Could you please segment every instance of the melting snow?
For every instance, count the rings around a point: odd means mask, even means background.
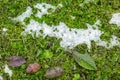
[[[36,3],[38,4],[34,5],[34,9],[35,7],[37,9],[37,13],[33,15],[36,15],[34,16],[40,18],[44,15],[46,14],[50,14],[56,10],[56,6],[52,6],[51,4],[43,3]],[[17,21],[23,22],[22,23],[24,26],[25,24],[24,19],[27,18],[28,18],[33,14],[32,9],[32,8],[28,6],[25,12],[23,12],[20,16],[13,18],[12,19],[12,20]],[[63,7],[63,5],[62,4],[58,4],[57,8],[58,7]],[[50,9],[52,9],[52,12],[47,11]]]
[[[120,47],[120,42],[118,41],[118,37],[117,37],[113,35],[112,34],[112,38],[110,40],[109,46],[110,45],[108,48],[110,48],[114,46],[116,46]]]
[[[5,66],[4,70],[6,74],[7,72],[11,78],[12,75],[12,69],[11,71],[8,67],[8,65],[5,65]]]
[[[86,23],[87,27],[87,29],[80,29],[72,28],[68,28],[66,24],[62,22],[60,22],[58,26],[50,26],[45,23],[44,22],[40,24],[41,23],[36,22],[35,20],[31,20],[29,24],[24,26],[26,26],[25,30],[24,30],[21,34],[25,36],[25,35],[30,34],[34,37],[34,36],[39,37],[39,36],[43,36],[43,38],[47,36],[54,37],[58,37],[56,38],[61,39],[60,45],[62,45],[60,46],[66,49],[67,48],[71,49],[80,44],[81,44],[85,43],[90,50],[91,46],[91,41],[97,42],[96,43],[97,45],[102,46],[103,46],[109,49],[110,48],[114,46],[119,46],[120,44],[120,42],[119,42],[117,37],[113,35],[112,36],[111,41],[110,39],[110,43],[103,41],[100,39],[101,35],[105,32],[102,32],[102,31],[98,29],[98,25],[100,26],[101,24],[99,20],[98,19],[94,25],[89,25],[91,24]],[[40,18],[45,14],[51,14],[47,11],[50,9],[52,9],[52,12],[54,12],[56,8],[57,7],[50,5],[52,4],[40,3],[42,4],[37,3],[39,4],[34,5],[34,8],[37,8],[38,10],[36,14],[35,15],[35,16]],[[26,11],[21,15],[15,18],[12,19],[16,21],[22,21],[20,22],[24,23],[24,19],[27,17],[31,17],[30,16],[32,13],[32,9],[33,8],[27,7]],[[110,23],[114,23],[113,22],[120,26],[120,13],[113,15],[113,17],[110,22]],[[95,1],[93,0],[86,0],[82,3],[86,3],[92,1]],[[59,4],[57,5],[62,7],[62,4]],[[43,31],[43,33],[40,32]]]
[[[32,36],[36,35],[37,37],[40,36],[47,37],[45,36],[56,37],[59,39],[63,39],[62,40],[60,43],[60,45],[64,48],[69,48],[71,49],[79,44],[81,44],[86,43],[88,48],[90,49],[91,45],[91,41],[96,41],[94,42],[99,41],[100,41],[100,37],[102,33],[100,30],[99,31],[97,25],[94,25],[92,26],[88,24],[87,25],[88,29],[71,29],[66,26],[63,22],[59,22],[61,23],[57,26],[50,26],[45,23],[40,24],[37,22],[33,20],[31,20],[29,26],[28,24],[25,30],[25,31],[22,32],[22,36],[23,35],[31,34]],[[43,34],[39,32],[42,30],[43,32]],[[93,29],[93,28],[93,26],[94,26],[94,28],[97,28],[95,29]]]
[[[22,23],[22,24],[26,24],[24,23],[24,19],[30,17],[32,15],[30,14],[34,14],[32,12],[32,8],[31,7],[27,7],[26,11],[21,14],[21,15],[17,17],[12,19],[12,20],[17,21],[23,22]]]
[[[41,3],[40,5],[39,3],[37,4],[33,7],[39,9],[35,15],[35,16],[40,18],[45,14],[51,14],[47,11],[50,9],[52,9],[52,12],[54,12],[56,8],[57,7],[50,5],[52,4]]]
[[[117,24],[115,25],[120,26],[120,13],[115,13],[114,15],[113,13],[111,20],[108,22],[111,24]]]
[[[31,34],[34,38],[34,34],[37,37],[41,36],[45,37],[48,36],[53,37],[57,37],[58,39],[62,39],[60,43],[61,47],[66,48],[64,49],[68,48],[71,49],[80,44],[81,44],[85,43],[90,50],[91,46],[91,41],[94,41],[98,44],[96,45],[107,47],[105,48],[110,48],[114,46],[118,46],[120,44],[117,37],[113,36],[112,37],[110,42],[108,46],[107,45],[108,43],[104,41],[103,42],[100,38],[100,36],[104,33],[98,29],[98,25],[100,25],[100,21],[99,20],[93,25],[88,24],[88,23],[86,24],[88,28],[86,29],[82,29],[68,28],[66,24],[62,22],[60,22],[58,26],[50,26],[45,23],[43,23],[41,24],[33,20],[32,21],[31,19],[30,24],[27,25],[25,30],[22,32],[22,36],[23,34],[24,36],[28,34]],[[42,31],[43,31],[43,33],[39,32]]]
[[[113,35],[112,36],[111,40],[110,38],[110,43],[104,41],[100,41],[96,44],[99,46],[103,46],[108,49],[109,49],[114,46],[116,46],[120,47],[120,43],[118,39],[119,38]]]

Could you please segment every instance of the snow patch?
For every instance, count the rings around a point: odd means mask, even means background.
[[[13,18],[13,20],[22,22],[24,26],[26,26],[25,30],[21,33],[21,34],[25,36],[29,34],[33,36],[33,37],[36,36],[36,37],[43,36],[43,38],[47,36],[54,37],[58,37],[56,38],[61,39],[60,46],[66,49],[68,48],[71,49],[80,44],[84,44],[85,43],[90,51],[91,45],[91,41],[97,42],[95,43],[99,46],[103,46],[109,49],[110,48],[114,46],[120,46],[120,42],[119,42],[117,37],[113,35],[110,41],[110,43],[103,41],[100,39],[101,35],[105,32],[103,32],[97,28],[99,27],[97,26],[101,26],[101,21],[99,20],[96,21],[95,24],[91,25],[87,23],[86,22],[87,29],[80,29],[72,28],[68,28],[66,24],[62,22],[59,23],[59,25],[55,26],[54,25],[50,26],[43,22],[42,24],[41,22],[41,24],[34,20],[30,20],[30,23],[27,25],[25,25],[24,19],[31,16],[32,12],[32,8],[31,7],[27,7],[26,11],[21,15],[15,18]],[[56,10],[57,7],[59,6],[63,7],[62,6],[62,4],[57,4],[59,5],[56,7],[51,5],[52,4],[43,3],[39,3],[35,5],[34,4],[34,8],[38,9],[37,13],[34,15],[39,18],[40,18],[45,14],[50,14]],[[116,13],[118,14],[114,14],[112,19],[111,19],[109,23],[112,24],[113,24],[113,23],[118,25],[119,27],[120,25],[120,13]],[[82,3],[85,4],[89,2],[93,1],[95,0],[93,0],[86,0]],[[52,9],[52,12],[48,12],[49,9]],[[74,19],[74,17],[72,16],[70,17]]]
[[[32,12],[32,8],[28,6],[25,12],[23,12],[20,16],[13,18],[12,19],[12,20],[17,21],[23,22],[22,23],[24,26],[25,24],[24,19],[27,18],[28,18],[32,15],[30,14],[34,14]]]
[[[118,37],[114,36],[113,34],[112,37],[110,40],[109,48],[114,47],[112,46],[116,46],[120,47],[120,43],[118,39]]]
[[[32,35],[33,37],[36,36],[36,37],[43,36],[43,38],[47,36],[53,37],[57,37],[58,39],[62,39],[60,43],[61,47],[65,48],[66,50],[67,48],[71,49],[80,44],[81,44],[85,43],[90,51],[91,45],[91,41],[97,42],[96,43],[97,45],[102,46],[103,46],[109,49],[110,48],[114,46],[119,46],[120,44],[117,37],[113,36],[112,37],[110,41],[110,43],[108,43],[104,41],[103,42],[100,38],[103,33],[103,32],[98,29],[98,25],[102,25],[101,24],[100,20],[97,20],[94,25],[89,25],[91,24],[86,23],[87,27],[87,29],[80,29],[72,28],[68,28],[66,24],[62,22],[60,22],[58,26],[53,26],[55,25],[50,26],[43,22],[42,24],[41,22],[41,24],[33,20],[32,19],[28,25],[27,25],[25,29],[22,33],[22,35],[26,36],[28,34]],[[41,32],[42,30],[42,34]]]
[[[30,21],[30,24],[27,25],[25,30],[22,32],[22,36],[23,35],[31,34],[34,38],[34,35],[38,36],[36,37],[40,36],[47,37],[45,36],[56,37],[59,39],[62,39],[62,42],[61,40],[60,45],[64,48],[68,48],[72,49],[73,48],[79,44],[83,44],[83,43],[87,44],[87,46],[90,50],[91,45],[91,41],[96,41],[94,42],[100,41],[100,37],[103,32],[102,33],[99,29],[98,31],[98,28],[96,24],[93,25],[87,24],[88,29],[76,29],[68,28],[65,23],[61,22],[60,22],[58,26],[50,26],[45,23],[40,24],[37,22],[33,20]],[[43,32],[44,33],[40,33],[41,29]],[[93,28],[94,26],[94,30]]]
[[[36,3],[38,4],[34,5],[34,9],[35,7],[37,9],[37,13],[33,15],[36,15],[34,16],[40,18],[44,15],[46,14],[50,14],[56,10],[57,7],[64,7],[63,6],[62,4],[58,4],[58,6],[56,7],[57,6],[52,6],[51,4],[43,3]],[[11,19],[15,21],[19,21],[22,22],[23,25],[26,25],[24,21],[25,18],[28,18],[33,14],[32,9],[30,6],[28,6],[25,12],[24,12],[20,15],[18,17],[12,18]],[[52,11],[50,12],[47,10],[52,9]]]
[[[114,15],[113,13],[111,20],[108,22],[111,24],[117,24],[115,25],[120,26],[120,13],[115,13]]]
[[[11,71],[6,63],[4,70],[4,72],[9,74],[10,78],[11,77],[13,73],[12,74],[12,69]]]
[[[21,23],[25,25],[24,19],[30,17],[32,15],[30,14],[34,14],[32,12],[32,8],[28,6],[25,12],[24,12],[19,16],[15,18],[12,18],[12,20],[17,21],[23,22]]]
[[[120,43],[118,39],[119,38],[113,35],[112,36],[111,40],[110,38],[110,43],[104,41],[100,41],[96,44],[99,46],[102,46],[108,49],[112,48],[112,47],[116,46],[120,47]]]
[[[54,12],[56,8],[57,7],[50,5],[52,4],[41,3],[40,5],[39,3],[37,4],[33,7],[38,9],[38,10],[36,14],[35,15],[35,16],[40,18],[45,14],[51,14],[47,11],[50,9],[52,9],[52,12]]]

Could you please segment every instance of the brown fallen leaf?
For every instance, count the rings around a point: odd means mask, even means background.
[[[47,70],[44,76],[47,78],[54,78],[58,77],[62,75],[64,71],[62,68],[58,67],[53,67],[55,68],[51,68]]]
[[[40,65],[37,63],[33,63],[35,64],[29,64],[29,65],[26,70],[27,73],[33,73],[37,72],[40,68]]]
[[[13,67],[15,67],[20,66],[26,62],[26,60],[21,56],[11,56],[9,59],[9,65]]]

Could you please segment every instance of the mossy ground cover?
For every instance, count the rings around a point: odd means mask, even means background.
[[[109,50],[103,47],[97,46],[93,41],[90,52],[89,53],[86,44],[76,46],[73,50],[76,50],[82,53],[88,52],[94,60],[98,69],[95,71],[88,70],[79,66],[75,61],[72,55],[65,51],[59,44],[60,40],[54,37],[48,37],[48,36],[44,38],[42,37],[34,38],[30,35],[26,36],[27,37],[21,36],[21,33],[24,27],[21,23],[17,22],[13,22],[9,17],[15,17],[19,15],[25,11],[27,6],[29,6],[33,7],[34,4],[43,2],[54,5],[55,6],[60,3],[62,3],[63,7],[59,9],[59,8],[49,15],[45,15],[40,19],[33,16],[25,20],[28,24],[30,19],[34,19],[38,21],[39,22],[45,22],[49,25],[57,25],[60,23],[58,22],[63,22],[68,26],[71,28],[82,28],[86,29],[87,28],[85,24],[86,22],[92,24],[97,20],[101,20],[102,24],[103,25],[99,27],[100,30],[104,32],[104,33],[101,38],[101,39],[109,42],[112,34],[113,35],[117,36],[120,41],[120,27],[115,26],[117,25],[112,25],[108,23],[111,18],[113,13],[118,12],[120,12],[120,1],[118,0],[96,0],[87,4],[86,4],[82,7],[78,5],[84,1],[82,0],[4,0],[0,1],[0,33],[2,33],[2,28],[6,28],[8,29],[7,34],[6,36],[1,34],[0,35],[0,74],[2,74],[4,78],[4,80],[49,80],[44,77],[44,75],[46,70],[51,67],[59,66],[63,68],[64,69],[64,73],[61,77],[51,80],[72,80],[76,75],[80,75],[80,78],[77,80],[84,80],[83,75],[85,76],[85,80],[120,80],[120,48],[118,47],[114,47],[110,49]],[[11,55],[12,57],[13,55],[22,56],[26,59],[27,62],[23,65],[19,67],[14,68],[10,67],[10,68],[13,72],[13,74],[11,78],[10,78],[8,74],[4,73],[4,65],[9,63],[7,61]],[[32,74],[28,74],[24,71],[28,65],[28,64],[36,62],[40,64],[41,68],[39,72]],[[41,54],[47,52],[54,54],[46,59],[46,56],[42,56]],[[41,51],[39,56],[37,54],[38,49]],[[75,16],[75,19],[71,19],[71,16]],[[34,12],[36,11],[35,9]]]

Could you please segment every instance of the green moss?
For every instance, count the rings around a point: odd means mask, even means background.
[[[62,8],[58,8],[56,11],[49,15],[45,15],[40,19],[36,18],[33,14],[30,18],[24,20],[28,24],[30,19],[34,19],[41,23],[44,21],[49,25],[58,25],[60,21],[61,22],[65,22],[65,24],[71,28],[82,28],[86,29],[87,28],[85,24],[86,23],[94,24],[94,22],[98,19],[102,21],[102,26],[99,26],[99,29],[103,31],[105,33],[101,36],[102,40],[109,41],[111,37],[111,35],[116,35],[119,39],[120,37],[120,28],[115,25],[112,25],[108,24],[109,20],[111,19],[112,13],[118,12],[120,11],[119,4],[120,6],[119,0],[110,1],[108,0],[96,0],[95,3],[89,3],[84,5],[84,7],[80,7],[79,4],[84,0],[75,0],[77,1],[71,0],[41,0],[34,1],[32,0],[16,0],[8,1],[10,0],[5,0],[2,2],[0,2],[0,29],[4,27],[9,29],[7,30],[8,35],[6,36],[0,35],[1,42],[0,47],[1,47],[0,54],[0,69],[0,73],[4,75],[3,76],[5,80],[35,80],[49,80],[44,77],[44,75],[46,70],[50,67],[60,66],[60,67],[64,68],[64,75],[56,79],[61,80],[72,80],[75,76],[75,74],[80,74],[80,78],[83,73],[85,76],[86,80],[115,80],[119,80],[120,78],[120,70],[119,66],[120,62],[120,48],[118,47],[113,47],[112,49],[108,50],[105,48],[96,46],[94,42],[92,42],[91,52],[88,53],[93,57],[95,62],[96,62],[98,70],[96,71],[90,71],[83,68],[78,65],[73,58],[72,55],[64,51],[64,49],[60,47],[59,43],[60,41],[59,39],[47,37],[43,39],[42,37],[34,38],[33,39],[31,35],[29,35],[25,37],[21,36],[21,32],[23,31],[23,27],[24,27],[21,23],[17,22],[14,23],[9,17],[15,17],[19,15],[25,11],[27,6],[29,6],[33,7],[33,5],[39,2],[44,2],[49,3],[55,6],[57,6],[57,4],[62,3],[63,7]],[[23,65],[19,67],[14,68],[10,67],[13,71],[13,75],[11,78],[3,71],[4,67],[4,65],[8,63],[7,61],[9,57],[14,55],[19,55],[24,57],[25,58],[27,62]],[[41,67],[40,71],[34,74],[28,74],[24,71],[28,65],[28,64],[36,62],[38,63],[42,66]],[[37,56],[37,50],[40,49],[40,51],[44,51],[48,50],[52,52],[53,53],[52,57],[47,59],[41,58],[41,56]],[[82,53],[86,53],[84,52],[88,51],[87,47],[84,43],[83,45],[79,45],[74,49],[72,50],[76,50]],[[75,16],[75,20],[72,20],[70,16]],[[36,10],[34,10],[34,13],[36,13]],[[74,69],[74,66],[76,66],[76,69]]]

